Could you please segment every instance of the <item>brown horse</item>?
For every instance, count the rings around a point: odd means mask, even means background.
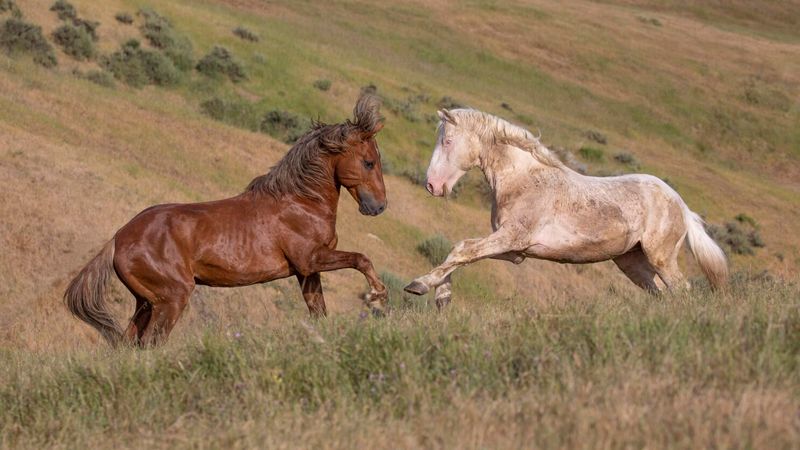
[[[119,230],[100,252],[70,283],[64,295],[65,304],[73,314],[99,331],[110,344],[115,345],[124,340],[133,345],[150,346],[166,339],[186,306],[196,284],[226,287],[244,286],[294,276],[298,279],[311,316],[324,316],[326,311],[319,272],[348,268],[357,269],[365,276],[371,289],[365,300],[368,305],[379,312],[387,298],[387,290],[379,279],[370,260],[363,254],[336,250],[337,238],[335,227],[340,188],[344,187],[358,203],[361,214],[376,216],[385,210],[386,200],[380,156],[375,136],[383,127],[379,101],[373,96],[363,95],[354,107],[354,119],[335,125],[316,123],[267,174],[254,179],[243,193],[232,198],[204,203],[157,205],[144,210]],[[106,306],[105,291],[112,269],[137,300],[135,311],[124,334]]]

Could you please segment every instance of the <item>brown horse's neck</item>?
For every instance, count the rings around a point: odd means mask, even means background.
[[[313,186],[313,190],[320,198],[312,198],[299,192],[289,192],[276,197],[264,191],[245,191],[242,195],[252,195],[256,201],[262,200],[271,202],[277,199],[283,201],[289,201],[304,204],[319,212],[320,216],[331,216],[335,217],[337,211],[341,185],[335,178],[335,163],[332,158],[328,165],[328,176],[318,182]]]

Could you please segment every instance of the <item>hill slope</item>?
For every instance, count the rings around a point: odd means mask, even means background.
[[[141,39],[141,16],[130,26],[115,21],[114,14],[152,7],[193,43],[195,61],[216,45],[223,45],[242,61],[249,78],[241,83],[209,80],[195,72],[173,87],[102,87],[70,73],[98,69],[95,62],[75,62],[59,51],[59,67],[45,70],[24,57],[0,55],[0,169],[4,192],[0,212],[0,333],[0,346],[57,349],[79,345],[97,337],[65,314],[58,300],[68,280],[127,219],[153,203],[215,199],[239,193],[250,179],[266,171],[289,147],[270,136],[213,121],[202,113],[200,103],[213,97],[248,106],[260,114],[275,108],[332,122],[346,118],[361,88],[372,83],[386,100],[387,125],[379,140],[395,175],[386,177],[391,207],[375,220],[358,215],[351,199],[343,197],[339,222],[340,248],[364,251],[379,268],[406,280],[428,269],[429,263],[414,250],[422,239],[441,232],[453,241],[488,233],[488,210],[472,191],[449,203],[433,199],[403,175],[425,168],[433,143],[434,125],[427,120],[442,97],[491,112],[541,132],[546,144],[575,151],[587,145],[602,151],[603,161],[587,161],[594,174],[635,170],[612,160],[616,153],[632,153],[641,170],[669,179],[693,209],[719,224],[742,212],[756,219],[766,246],[751,257],[733,257],[736,269],[768,269],[780,276],[795,277],[800,263],[800,37],[793,26],[800,7],[784,11],[782,2],[749,11],[744,1],[728,15],[712,14],[715,6],[686,8],[682,2],[514,2],[349,2],[176,1],[167,3],[137,1],[88,2],[74,1],[80,16],[100,22],[98,50],[108,55],[129,38]],[[521,266],[486,261],[464,271],[456,283],[457,302],[498,301],[508,297],[587,298],[609,289],[632,289],[611,263],[579,268],[529,260]],[[293,279],[272,284],[236,290],[199,289],[179,333],[199,324],[224,328],[240,322],[262,323],[305,314]],[[324,276],[330,309],[349,313],[358,308],[363,282],[355,273],[341,272]],[[60,23],[47,0],[18,2],[26,19],[42,26],[47,37]],[[259,35],[259,42],[241,40],[230,31],[241,25]],[[127,316],[132,306],[125,292],[118,292],[120,314]],[[607,137],[607,145],[590,142],[586,131],[598,131]],[[332,81],[330,90],[322,91],[312,85],[319,78]]]

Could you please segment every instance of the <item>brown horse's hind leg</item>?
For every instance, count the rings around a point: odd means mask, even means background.
[[[319,273],[313,273],[305,277],[299,274],[296,276],[301,287],[304,299],[309,310],[310,315],[314,317],[323,317],[327,315],[321,282],[321,277]]]
[[[146,298],[136,295],[136,308],[134,314],[131,318],[125,333],[125,338],[129,345],[139,345],[143,334],[146,327],[151,318],[152,308],[149,302]]]
[[[158,345],[166,341],[174,326],[188,303],[189,294],[177,300],[163,302],[152,306],[152,316],[141,338],[142,346],[151,346]]]
[[[622,255],[615,257],[613,260],[616,264],[626,275],[629,279],[642,289],[652,293],[656,293],[661,291],[656,283],[656,272],[639,246],[638,246]]]

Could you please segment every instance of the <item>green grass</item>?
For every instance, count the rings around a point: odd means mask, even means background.
[[[669,410],[677,397],[713,397],[744,401],[745,392],[778,392],[796,409],[800,401],[800,307],[797,286],[748,282],[725,294],[696,293],[653,298],[640,294],[626,299],[612,294],[581,302],[533,302],[523,299],[456,305],[441,316],[426,308],[397,309],[386,319],[339,317],[311,323],[287,323],[276,329],[256,328],[208,331],[152,351],[123,350],[40,355],[8,350],[0,355],[0,434],[3,446],[80,446],[98,443],[107,448],[146,428],[160,447],[170,435],[184,433],[182,445],[212,447],[256,442],[259,436],[287,436],[279,425],[290,417],[301,424],[333,428],[354,419],[371,426],[384,421],[395,427],[421,414],[437,417],[455,402],[495,402],[509,407],[522,399],[536,398],[542,412],[522,420],[530,429],[546,423],[552,417],[561,417],[566,428],[587,418],[562,416],[574,400],[583,401],[590,391],[597,401],[622,406],[629,399],[616,397],[619,386],[635,384],[652,396],[647,402],[675,414],[673,432],[692,426],[719,428],[724,437],[738,432],[747,447],[782,426],[761,410],[742,417],[722,409],[706,409],[705,424],[690,424],[691,411]],[[612,447],[632,442],[680,442],[702,444],[699,436],[661,435],[661,426],[644,415],[635,428],[611,437]],[[573,434],[534,433],[531,445],[549,447],[570,446],[576,442]],[[585,430],[581,440],[603,435],[602,425],[613,425],[613,419],[597,417],[598,428]],[[776,445],[790,443],[793,436],[772,435]],[[446,442],[458,442],[452,430],[440,430]],[[663,390],[659,380],[672,380],[669,389]],[[378,436],[385,431],[377,426],[371,432]]]

